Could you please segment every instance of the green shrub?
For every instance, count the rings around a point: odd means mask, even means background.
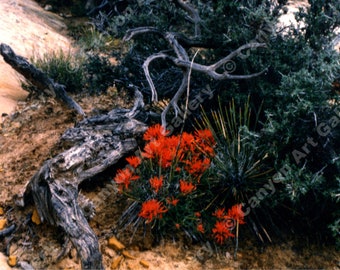
[[[32,64],[39,68],[56,82],[65,85],[68,92],[75,93],[86,92],[90,94],[99,94],[105,92],[109,86],[113,85],[114,79],[112,64],[106,58],[95,53],[88,52],[87,54],[83,53],[76,54],[66,53],[61,51],[59,52],[54,52],[45,54],[41,57],[35,57],[31,59]]]
[[[81,29],[77,43],[84,51],[91,51],[95,53],[102,53],[107,52],[113,49],[114,44],[114,40],[111,36],[104,33],[102,33],[97,30],[92,26],[88,27],[84,27]]]
[[[78,93],[82,91],[85,77],[82,67],[84,59],[77,54],[67,53],[61,50],[58,52],[52,52],[44,54],[41,58],[36,56],[31,59],[32,64],[47,74],[51,78],[56,82],[62,84],[66,86],[66,91],[73,93]]]
[[[85,60],[83,68],[86,75],[86,83],[85,87],[87,92],[91,94],[99,94],[105,92],[109,86],[112,86],[114,82],[113,68],[108,60],[104,57],[97,54],[93,54],[89,53],[86,60]]]

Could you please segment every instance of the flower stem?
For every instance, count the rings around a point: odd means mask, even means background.
[[[236,224],[236,230],[235,245],[234,256],[234,260],[237,260],[237,254],[238,246],[238,242],[239,226],[239,222],[237,219]]]

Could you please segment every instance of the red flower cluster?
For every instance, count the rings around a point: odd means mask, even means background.
[[[193,183],[184,181],[185,180],[180,180],[180,191],[184,194],[188,194],[192,192],[192,191],[196,189],[196,187]]]
[[[146,141],[158,140],[158,139],[168,135],[168,131],[167,131],[159,124],[157,124],[153,126],[148,128],[148,130],[144,133],[143,138]]]
[[[230,231],[226,225],[227,224],[223,221],[217,221],[215,224],[214,228],[212,230],[214,239],[218,244],[222,244],[230,237],[234,237],[234,236]]]
[[[175,162],[180,168],[180,165],[184,165],[185,170],[190,174],[199,178],[210,165],[210,159],[214,154],[213,148],[215,144],[212,134],[209,130],[197,131],[194,135],[184,132],[183,134],[175,136],[166,136],[167,132],[159,125],[154,126],[149,128],[144,135],[144,140],[148,141],[142,153],[143,157],[156,161],[161,168],[170,168]]]
[[[237,223],[241,224],[245,224],[244,219],[245,214],[242,210],[242,206],[243,205],[239,204],[231,207],[226,214],[225,209],[226,208],[220,208],[216,210],[213,214],[217,219],[217,220],[213,229],[212,230],[213,236],[215,240],[218,244],[222,244],[230,237],[235,237],[233,236],[235,235],[230,232],[235,228]]]
[[[168,211],[162,204],[162,203],[156,200],[157,199],[152,199],[147,201],[142,204],[142,208],[139,214],[139,216],[144,218],[148,221],[146,222],[150,222],[155,218],[162,218],[162,214]]]
[[[157,194],[158,192],[162,186],[163,184],[163,176],[159,176],[161,177],[154,177],[149,180],[151,186],[155,191]]]
[[[211,159],[214,155],[215,142],[212,133],[208,130],[200,130],[190,134],[185,132],[179,135],[168,136],[168,132],[160,125],[156,125],[149,128],[145,133],[143,137],[146,143],[140,157],[134,156],[126,158],[129,166],[123,170],[119,170],[114,179],[121,189],[130,189],[132,196],[139,199],[143,197],[151,198],[142,203],[141,209],[138,215],[148,222],[152,222],[156,218],[161,219],[162,215],[175,207],[181,207],[186,202],[182,200],[179,205],[179,198],[186,198],[197,189],[202,176],[210,166]],[[201,233],[205,232],[202,220],[197,216],[198,221],[197,226],[197,231]],[[133,184],[130,182],[142,178]],[[179,229],[178,220],[174,220],[174,224],[178,224]],[[146,191],[147,196],[144,196]]]
[[[136,175],[133,175],[133,172],[128,168],[126,168],[122,170],[118,170],[118,172],[114,179],[116,183],[120,185],[121,191],[123,186],[124,187],[125,187],[127,190],[129,186],[131,181],[139,179],[140,177]]]
[[[136,156],[134,156],[126,158],[126,160],[129,164],[131,166],[134,168],[136,168],[141,164],[141,160],[140,158]]]
[[[171,168],[171,166],[176,165],[175,171],[180,173],[182,167],[188,173],[188,177],[199,182],[200,178],[210,165],[210,159],[214,154],[213,148],[215,144],[212,133],[208,130],[202,130],[196,131],[194,135],[185,132],[180,135],[167,137],[168,132],[158,124],[149,128],[144,134],[143,139],[147,142],[142,153],[142,157],[151,161],[163,169]],[[142,159],[136,156],[132,156],[125,159],[131,167],[123,170],[119,170],[118,173],[114,179],[116,183],[120,185],[120,189],[128,189],[131,181],[141,178],[133,174],[142,163]],[[188,179],[189,181],[180,180],[180,192],[184,194],[190,194],[197,186]],[[149,181],[151,187],[157,194],[163,185],[164,179],[163,175],[158,177],[152,177]]]
[[[194,204],[190,200],[200,198],[201,192],[200,185],[205,184],[202,177],[211,164],[211,158],[215,155],[214,150],[215,142],[212,133],[208,130],[198,130],[193,135],[185,132],[180,135],[174,136],[167,136],[168,132],[163,129],[160,125],[156,125],[149,128],[145,133],[143,137],[146,143],[140,157],[134,156],[125,158],[129,165],[125,169],[119,170],[114,178],[120,189],[120,190],[127,189],[131,192],[130,198],[137,198],[139,201],[142,198],[149,198],[142,203],[138,216],[144,219],[147,224],[157,219],[162,219],[164,213],[167,213],[165,217],[171,220],[170,225],[177,229],[187,229],[188,219],[182,223],[182,216],[190,219],[190,222],[195,222],[196,232],[202,234],[209,235],[220,245],[224,244],[228,238],[235,237],[233,233],[234,229],[240,224],[244,224],[244,214],[241,204],[232,206],[227,212],[225,208],[218,208],[212,215],[215,219],[210,217],[206,220],[215,224],[205,224],[205,211],[201,209],[200,212],[192,212],[192,216],[188,213],[187,209],[197,210]],[[168,220],[164,220],[164,224],[168,224]],[[236,238],[238,236],[238,230],[236,230]],[[189,228],[194,228],[191,223]]]
[[[241,204],[237,204],[237,205],[232,206],[232,208],[228,210],[227,216],[232,219],[236,221],[238,221],[239,224],[245,224],[244,218],[245,214],[242,210],[242,206]]]

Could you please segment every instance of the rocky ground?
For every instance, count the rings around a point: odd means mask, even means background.
[[[25,267],[31,266],[35,269],[80,269],[80,263],[74,248],[68,244],[59,229],[31,219],[35,208],[32,204],[22,208],[17,205],[14,198],[24,190],[26,184],[37,171],[45,160],[64,150],[59,142],[60,137],[66,129],[73,126],[79,119],[72,111],[68,110],[53,99],[26,100],[26,93],[20,90],[20,81],[14,86],[15,73],[7,69],[1,77],[0,83],[1,95],[21,100],[15,107],[16,102],[9,104],[15,113],[3,117],[0,129],[0,226],[7,228],[14,224],[17,228],[9,237],[2,237],[0,228],[0,270],[12,269],[8,264],[9,256],[15,256]],[[185,238],[167,239],[156,243],[149,233],[138,232],[132,240],[128,232],[114,232],[118,217],[124,209],[126,202],[117,192],[112,182],[113,172],[108,172],[95,182],[81,187],[81,194],[94,203],[96,215],[90,220],[90,225],[98,237],[103,257],[103,262],[106,269],[134,270],[139,269],[189,270],[222,269],[306,269],[340,269],[340,256],[335,247],[321,244],[312,244],[308,239],[290,235],[290,236],[273,237],[273,243],[260,244],[245,225],[241,230],[238,255],[235,261],[232,256],[234,250],[232,241],[228,248],[222,252],[206,244],[188,242]],[[29,29],[27,17],[30,10],[33,21],[41,19],[40,13],[55,19],[57,15],[47,13],[33,2],[4,0],[0,2],[1,20],[12,18],[12,23],[6,25],[0,22],[0,31],[13,29],[12,36],[21,37],[23,29]],[[98,97],[78,96],[74,97],[88,115],[118,107],[131,107],[131,97],[125,92],[118,93],[115,87],[111,87],[106,94]],[[31,28],[32,32],[36,31],[36,42],[32,41],[33,37],[25,37],[27,41],[26,45],[40,44],[39,51],[47,50],[47,45],[54,41],[39,43],[53,36],[51,31],[47,35],[38,34],[42,21]],[[7,42],[20,54],[29,57],[29,52],[10,39],[5,40],[0,32],[1,42]],[[54,43],[53,46],[66,48],[71,42],[62,35],[57,38],[61,43]],[[125,246],[121,251],[108,243],[114,236]],[[22,92],[17,96],[10,96],[5,89],[15,89]],[[52,25],[44,24],[47,30],[57,29]],[[3,111],[5,104],[0,96],[0,106]],[[64,25],[53,33],[64,32]],[[8,68],[1,60],[0,67]],[[23,6],[28,3],[32,4],[31,8]],[[22,46],[24,39],[18,39]],[[24,13],[15,15],[19,11]],[[62,23],[62,18],[57,19]]]

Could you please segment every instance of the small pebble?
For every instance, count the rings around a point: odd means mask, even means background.
[[[108,241],[108,246],[115,249],[120,250],[124,249],[125,247],[121,242],[114,237],[111,237]]]
[[[3,230],[6,226],[7,220],[5,219],[0,219],[0,230]]]
[[[53,9],[52,5],[47,5],[43,8],[47,11],[52,11]]]
[[[145,268],[149,268],[150,265],[149,262],[148,262],[144,260],[140,260],[140,264]]]
[[[12,267],[16,266],[17,262],[17,256],[12,255],[8,257],[8,265]]]
[[[121,256],[117,257],[113,260],[111,264],[111,268],[112,270],[117,269],[118,269],[119,266],[123,258],[122,254]]]

